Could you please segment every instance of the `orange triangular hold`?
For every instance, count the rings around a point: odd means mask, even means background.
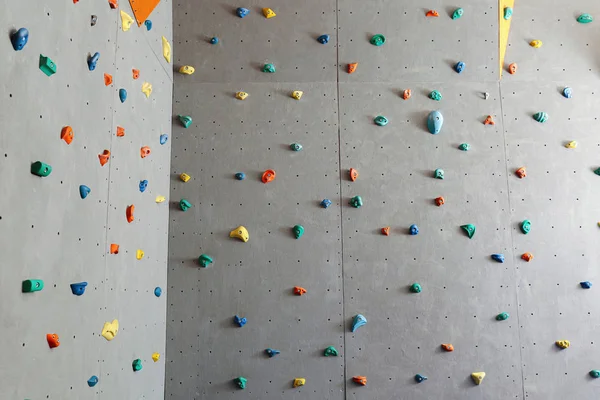
[[[161,0],[129,0],[131,6],[135,17],[139,27],[141,26],[148,18],[160,1]]]
[[[112,75],[105,73],[104,74],[104,80],[105,86],[108,86],[112,84],[113,80],[113,79]]]
[[[125,129],[123,127],[117,126],[117,130],[116,135],[117,137],[121,137],[125,136]]]
[[[293,290],[295,295],[297,295],[301,296],[307,292],[306,289],[303,288],[298,286],[295,286]]]
[[[484,123],[486,125],[495,125],[495,121],[493,119],[491,115],[488,115],[485,120]]]
[[[347,67],[347,72],[350,74],[354,73],[356,71],[358,64],[359,63],[349,63]]]
[[[381,228],[381,231],[383,235],[388,236],[390,235],[390,227],[388,226],[386,227]]]

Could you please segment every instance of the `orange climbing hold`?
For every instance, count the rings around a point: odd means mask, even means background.
[[[113,79],[112,75],[105,73],[104,74],[104,80],[105,86],[108,86],[112,84],[113,80]]]
[[[404,100],[408,100],[411,97],[412,93],[411,89],[405,89],[403,92],[402,97]]]
[[[365,376],[355,376],[351,379],[356,383],[365,386],[367,383],[367,377]]]
[[[118,0],[108,0],[109,5],[111,9],[117,9],[118,7]]]
[[[356,71],[358,64],[359,63],[349,63],[347,67],[347,72],[350,74],[354,73]]]
[[[444,351],[449,352],[450,352],[454,351],[454,348],[452,344],[442,344],[441,347]]]
[[[125,136],[125,129],[123,127],[117,126],[117,130],[116,135],[117,137],[121,137]]]
[[[74,137],[73,131],[71,127],[70,126],[66,126],[62,128],[61,135],[61,139],[65,141],[68,145],[71,144],[72,141]]]
[[[381,228],[381,233],[386,236],[389,236],[390,234],[390,227],[388,226],[386,227]]]
[[[427,10],[426,17],[439,17],[439,13],[435,10],[429,10],[428,12]]]
[[[535,257],[530,253],[526,251],[521,257],[524,261],[529,262]]]
[[[103,166],[109,161],[110,157],[110,151],[108,150],[104,150],[103,153],[98,155],[98,156],[101,166]]]
[[[352,182],[356,181],[359,175],[358,171],[356,169],[352,168],[351,167],[349,171],[350,179]]]
[[[527,176],[526,169],[525,167],[521,167],[515,171],[515,173],[518,177],[522,179]]]
[[[119,245],[114,243],[110,245],[110,254],[118,254],[119,252]]]
[[[143,146],[140,150],[141,159],[142,158],[144,158],[150,155],[151,151],[150,147],[147,146]]]
[[[264,184],[271,182],[275,179],[276,175],[275,171],[270,169],[268,169],[263,173],[261,179]]]
[[[517,63],[510,63],[508,67],[508,72],[511,74],[515,74],[517,71],[518,67]]]
[[[135,206],[133,205],[131,205],[127,207],[126,211],[126,215],[128,223],[130,223],[134,221],[134,214]]]
[[[297,295],[301,296],[307,292],[306,289],[303,288],[298,286],[295,286],[293,289],[295,295]]]
[[[485,120],[484,123],[486,125],[495,125],[495,121],[494,121],[492,116],[490,115],[488,115]]]
[[[441,197],[439,197],[435,199],[435,203],[438,207],[443,205],[444,203],[445,205],[445,200],[444,198],[440,196]]]
[[[48,344],[50,348],[55,348],[60,346],[59,336],[58,335],[54,333],[55,334],[47,334],[46,336]]]
[[[132,69],[132,71],[133,79],[136,80],[139,78],[140,71],[136,69]]]

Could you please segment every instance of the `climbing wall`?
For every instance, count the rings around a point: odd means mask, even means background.
[[[158,137],[171,131],[172,66],[162,56],[162,35],[171,40],[172,22],[171,1],[163,0],[151,15],[152,29],[134,24],[124,32],[120,12],[133,16],[129,2],[121,0],[118,9],[111,9],[108,1],[5,1],[0,4],[0,18],[6,34],[0,45],[4,60],[0,69],[2,107],[0,111],[3,132],[0,138],[0,219],[2,266],[0,270],[0,311],[4,341],[0,373],[2,399],[163,399],[164,367],[168,203],[156,204],[156,196],[168,196],[170,141],[161,146]],[[23,26],[29,30],[29,40],[22,50],[14,51],[9,34]],[[42,178],[29,172],[32,164],[39,160],[53,167],[50,175]],[[105,322],[120,321],[116,337],[109,342],[101,335]],[[39,68],[40,53],[52,59],[57,72],[48,77]],[[22,280],[42,279],[44,286],[41,291],[22,293]],[[64,126],[71,126],[74,136],[70,144],[60,138]],[[70,284],[87,282],[83,295],[73,295]],[[60,345],[51,349],[46,334],[57,334]],[[101,55],[93,72],[88,67],[88,60],[97,52]],[[154,89],[148,98],[140,91],[144,82],[149,82]],[[133,222],[128,223],[125,209],[134,204]],[[108,162],[102,167],[98,155],[110,150]],[[131,363],[140,358],[143,369],[134,373]],[[140,147],[149,146],[152,154],[141,159]],[[129,93],[124,103],[118,99],[121,87]],[[80,196],[81,184],[91,189],[86,197]],[[104,73],[112,75],[112,84],[105,86]],[[149,182],[143,194],[139,189],[141,179]],[[119,244],[118,254],[110,254],[111,244]],[[99,382],[91,388],[87,382],[95,375]],[[117,126],[125,129],[125,135],[117,137]],[[162,298],[155,297],[156,287],[162,288]],[[134,81],[132,69],[139,69],[139,77]],[[163,357],[153,363],[153,352]],[[138,249],[145,253],[138,261]],[[92,15],[97,17],[92,27]]]

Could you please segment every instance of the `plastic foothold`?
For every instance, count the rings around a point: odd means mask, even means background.
[[[473,224],[465,224],[467,225],[462,225],[461,227],[466,233],[469,238],[471,238],[475,235],[476,229],[475,225]]]
[[[97,22],[97,16],[95,15],[91,15],[91,19],[90,22],[91,26],[95,26]]]
[[[535,121],[542,123],[546,122],[548,118],[548,114],[544,112],[539,112],[535,114],[534,113],[533,117]]]
[[[207,268],[209,265],[213,263],[213,259],[209,256],[205,254],[203,254],[199,256],[198,261],[201,267]]]
[[[180,67],[179,72],[180,73],[188,75],[192,75],[195,71],[195,68],[191,66],[186,66],[188,65]]]
[[[122,25],[122,30],[125,32],[129,30],[134,20],[133,19],[130,15],[125,12],[126,11],[121,10],[120,13]]]
[[[151,20],[146,20],[144,23],[145,26],[148,32],[149,31],[152,29],[152,22]]]
[[[105,86],[110,86],[112,84],[113,80],[112,75],[108,74],[109,73],[104,73],[104,82]]]
[[[363,201],[361,197],[362,196],[354,196],[349,200],[349,204],[353,207],[355,208],[359,208],[363,205]]]
[[[73,131],[71,127],[70,126],[66,126],[62,128],[61,133],[61,139],[65,141],[67,144],[71,144],[72,141],[74,137]]]
[[[428,129],[431,134],[437,134],[441,131],[443,124],[444,121],[443,116],[440,111],[432,111],[428,116],[427,121],[427,125]]]
[[[41,55],[40,54],[39,66],[40,70],[46,74],[48,76],[50,76],[54,74],[57,70],[56,64],[48,57]]]
[[[521,167],[515,171],[515,174],[521,179],[525,178],[527,175],[526,169],[525,167]]]
[[[276,175],[276,173],[274,170],[270,169],[268,169],[262,174],[261,181],[266,184],[267,183],[271,182],[275,179]]]
[[[20,29],[14,32],[10,35],[10,39],[13,47],[15,51],[19,51],[23,49],[27,43],[28,42],[29,32],[26,28],[20,28]]]
[[[299,225],[295,225],[293,228],[293,233],[295,238],[298,239],[303,236],[305,230],[303,226]]]
[[[430,10],[426,12],[426,17],[439,17],[439,13],[435,10]]]
[[[97,376],[93,375],[95,376],[91,376],[88,380],[87,383],[89,387],[93,387],[97,384],[99,380]]]
[[[263,8],[262,11],[263,11],[263,15],[268,19],[272,18],[276,16],[276,14],[272,9],[268,8]]]
[[[168,139],[168,134],[161,134],[159,138],[159,141],[161,145],[163,145],[167,143]]]
[[[143,193],[146,189],[148,184],[148,180],[141,180],[139,184],[139,191]]]
[[[241,240],[244,242],[248,242],[249,238],[249,233],[247,229],[243,226],[240,226],[230,232],[230,237],[232,238],[236,238]]]
[[[40,291],[44,288],[44,284],[42,280],[34,279],[30,279],[28,280],[24,280],[22,283],[22,292],[25,293]]]
[[[441,101],[442,99],[442,95],[439,91],[435,90],[431,92],[430,92],[428,96],[431,99],[437,101]]]
[[[126,208],[126,218],[128,223],[130,223],[134,221],[134,216],[135,206],[133,205],[131,205]]]
[[[140,154],[141,158],[145,158],[151,154],[151,150],[149,146],[142,146],[140,150]]]
[[[117,126],[116,132],[116,136],[119,137],[124,137],[125,135],[125,129],[123,127]]]
[[[143,250],[139,249],[137,249],[136,252],[136,259],[139,260],[143,259],[144,258],[144,254],[145,254]]]
[[[591,370],[589,373],[589,375],[593,378],[600,378],[600,370]]]
[[[187,199],[182,198],[179,203],[179,206],[181,210],[185,212],[186,211],[193,206],[192,205]]]
[[[265,348],[265,353],[271,358],[281,353],[280,352],[280,351],[275,349],[267,348],[266,350]]]
[[[455,10],[452,15],[452,19],[454,20],[458,19],[462,17],[464,13],[464,10],[461,8],[459,8]]]
[[[389,121],[388,120],[386,117],[382,116],[378,116],[374,119],[374,123],[379,126],[383,126],[387,125]]]
[[[600,168],[598,168],[595,170],[594,171],[595,174],[600,176]]]
[[[439,179],[444,179],[444,173],[443,169],[439,169],[439,168],[434,171],[434,178]]]
[[[438,207],[443,205],[445,204],[445,200],[444,197],[440,197],[442,196],[435,198],[435,203]]]
[[[508,319],[509,318],[509,314],[505,312],[502,312],[495,317],[497,321],[504,321]]]
[[[532,253],[527,252],[523,254],[522,255],[521,257],[524,261],[529,262],[535,257],[531,254]]]
[[[267,73],[274,73],[276,72],[276,68],[275,68],[274,64],[270,63],[265,63],[262,69],[262,72]]]
[[[510,20],[513,14],[513,8],[509,7],[505,7],[504,10],[504,19],[506,20]]]
[[[293,382],[293,386],[294,388],[302,386],[304,386],[306,382],[306,379],[304,378],[295,378]]]
[[[524,220],[521,224],[521,230],[524,234],[528,234],[530,232],[531,228],[531,221],[529,220]]]
[[[118,7],[118,0],[108,0],[109,5],[111,9],[117,9]]]
[[[234,318],[234,323],[240,327],[242,327],[247,323],[247,319],[245,317],[241,318],[237,315],[235,315]]]
[[[565,87],[563,91],[563,96],[566,98],[571,98],[572,96],[572,88],[568,87]]]
[[[236,91],[235,97],[240,100],[244,100],[250,95],[247,92],[239,91],[237,93]]]
[[[484,121],[484,125],[495,125],[495,121],[494,121],[492,116],[490,115],[488,115]]]
[[[518,67],[517,63],[510,63],[508,67],[508,72],[511,74],[516,74]]]
[[[357,68],[358,64],[359,63],[349,63],[347,67],[347,70],[348,74],[351,74],[355,72]]]
[[[167,39],[163,36],[162,37],[163,56],[167,62],[168,63],[170,63],[171,59],[171,46]]]
[[[178,114],[178,118],[179,120],[185,128],[189,128],[193,121],[191,116],[179,115]]]
[[[411,97],[412,93],[411,89],[405,89],[402,94],[402,98],[405,100],[407,100]]]
[[[247,385],[247,380],[245,377],[241,376],[234,379],[234,383],[241,389],[245,389]]]
[[[471,374],[471,377],[473,381],[476,385],[480,385],[485,377],[487,373],[483,372],[475,372]]]
[[[155,352],[156,353],[153,353],[151,357],[154,362],[158,362],[160,359],[160,354]]]
[[[360,385],[365,386],[367,383],[367,377],[365,376],[355,376],[352,378],[353,382],[354,382]]]
[[[214,45],[218,44],[219,40],[219,38],[217,37],[212,37],[210,40],[210,44]]]
[[[127,97],[127,93],[126,89],[122,88],[120,89],[119,90],[119,98],[122,103],[124,103],[126,101]]]
[[[460,61],[454,66],[455,71],[460,74],[461,73],[462,73],[466,65],[464,62]]]
[[[386,41],[386,37],[381,34],[375,34],[377,35],[373,35],[370,40],[370,43],[375,46],[379,46],[383,45]]]
[[[52,167],[49,165],[40,161],[37,161],[32,164],[31,165],[31,170],[30,168],[31,173],[40,177],[45,177],[49,176],[52,171]]]
[[[179,177],[181,181],[186,182],[188,182],[191,178],[188,174],[184,173],[181,173]]]
[[[236,13],[239,18],[243,18],[249,14],[250,10],[247,9],[242,7],[238,7],[240,8],[237,8]]]
[[[155,202],[158,203],[162,203],[167,200],[166,199],[164,196],[158,196],[155,198]]]
[[[367,320],[362,314],[358,314],[354,317],[351,329],[351,332],[355,332],[358,328],[367,324]]]
[[[530,42],[530,46],[536,48],[540,48],[543,44],[541,40],[534,40]]]
[[[327,34],[323,34],[317,38],[317,41],[322,44],[327,44],[329,42],[330,38],[331,37]]]
[[[420,374],[416,374],[414,378],[417,383],[421,383],[426,380],[429,379],[425,376]]]
[[[409,234],[415,236],[413,235],[418,235],[419,231],[418,226],[416,224],[412,224],[409,228]]]
[[[353,168],[350,168],[349,170],[349,174],[350,180],[354,182],[355,181],[358,179],[359,174],[357,170]]]
[[[337,350],[334,346],[328,346],[324,351],[324,356],[329,357],[336,356],[340,355],[339,354]]]
[[[593,21],[593,17],[589,14],[587,13],[583,13],[577,18],[577,22],[584,24],[590,23]]]
[[[295,295],[301,296],[307,293],[306,289],[303,288],[298,286],[294,286],[293,291]]]
[[[392,229],[388,226],[381,228],[381,233],[386,236],[389,236],[390,234],[390,230]]]
[[[153,89],[152,84],[151,84],[148,82],[144,82],[141,89],[144,94],[145,94],[147,98],[149,98],[151,94]]]
[[[592,283],[588,281],[582,281],[584,282],[580,282],[580,284],[581,288],[586,289],[590,289],[592,287]]]
[[[114,243],[110,245],[110,251],[109,249],[110,254],[118,254],[119,252],[119,248],[120,246],[118,244],[114,244]]]
[[[558,347],[562,349],[566,349],[570,347],[570,341],[568,340],[558,340],[560,341],[556,341],[555,343]]]
[[[566,149],[567,148],[573,149],[577,147],[578,143],[575,141],[571,141],[565,144]]]
[[[320,204],[321,206],[322,207],[326,209],[332,205],[332,201],[328,199],[323,199]]]
[[[160,297],[162,293],[162,289],[159,287],[157,287],[154,289],[154,293],[156,297]]]
[[[239,172],[234,175],[234,176],[236,180],[240,180],[240,181],[245,179],[245,173],[241,172]]]
[[[50,348],[55,348],[60,346],[59,336],[56,334],[50,334],[50,333],[46,335],[47,341]]]
[[[461,143],[463,144],[459,145],[459,149],[463,151],[469,151],[470,149],[470,144],[466,143]]]
[[[73,295],[79,296],[83,295],[88,284],[87,282],[80,282],[78,283],[74,283],[70,284],[70,287]]]
[[[303,91],[299,91],[297,90],[292,92],[291,97],[297,100],[299,100],[301,99],[303,95]]]
[[[484,98],[486,101],[489,97],[490,96],[488,92],[484,92]]]
[[[135,359],[132,363],[132,368],[134,372],[138,372],[139,371],[143,368],[141,359]]]
[[[410,287],[410,292],[415,293],[421,293],[422,291],[422,286],[418,283],[413,283]]]
[[[444,351],[449,352],[455,351],[454,350],[454,346],[451,344],[442,344],[441,347]]]
[[[505,259],[505,256],[502,254],[492,254],[491,257],[494,260],[500,263],[504,263]]]

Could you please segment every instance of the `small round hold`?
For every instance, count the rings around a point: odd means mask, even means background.
[[[455,65],[455,67],[454,68],[457,73],[462,73],[466,65],[464,62],[460,61]]]
[[[262,182],[266,184],[267,183],[271,182],[275,179],[276,175],[276,173],[274,170],[270,169],[267,169],[263,174],[261,178]]]
[[[382,116],[378,116],[374,119],[374,123],[379,126],[383,126],[387,125],[389,121],[388,120],[386,117]]]
[[[568,87],[565,87],[563,91],[563,96],[566,98],[571,98],[572,96],[572,88]]]
[[[370,43],[375,46],[379,46],[383,45],[386,41],[386,37],[381,34],[375,34],[377,35],[373,35],[370,40]]]
[[[418,283],[413,283],[410,287],[410,291],[413,293],[420,293],[422,292],[422,288],[420,284]]]
[[[502,312],[496,316],[496,320],[500,321],[504,321],[508,319],[509,318],[509,314],[505,312]]]
[[[418,226],[415,224],[414,224],[409,227],[409,231],[410,235],[418,235],[419,231]]]
[[[429,379],[425,376],[420,374],[416,374],[414,378],[417,383],[421,383],[426,380]]]
[[[329,42],[330,38],[331,37],[327,34],[323,34],[317,38],[317,41],[322,44],[327,44]]]
[[[534,40],[530,42],[530,46],[534,48],[538,48],[542,47],[543,43],[541,40]]]
[[[518,67],[517,63],[510,63],[508,67],[508,72],[511,74],[516,74]]]
[[[458,148],[462,151],[469,151],[470,149],[470,144],[466,143],[462,143]]]
[[[210,43],[214,45],[219,43],[219,41],[218,37],[213,37],[210,39]]]
[[[298,152],[302,150],[303,148],[303,146],[301,144],[297,143],[294,143],[290,144],[290,149],[293,151]]]
[[[328,199],[325,199],[320,203],[322,207],[326,209],[331,206],[332,202],[332,201]]]
[[[245,173],[241,172],[239,172],[235,174],[235,178],[236,180],[240,180],[240,181],[245,179]]]
[[[442,94],[438,91],[436,90],[434,90],[427,96],[431,99],[437,101],[441,101],[442,99]]]
[[[162,293],[162,289],[159,287],[157,287],[154,289],[154,293],[156,297],[160,297]]]
[[[600,370],[591,370],[589,373],[590,376],[595,379],[600,378]]]

